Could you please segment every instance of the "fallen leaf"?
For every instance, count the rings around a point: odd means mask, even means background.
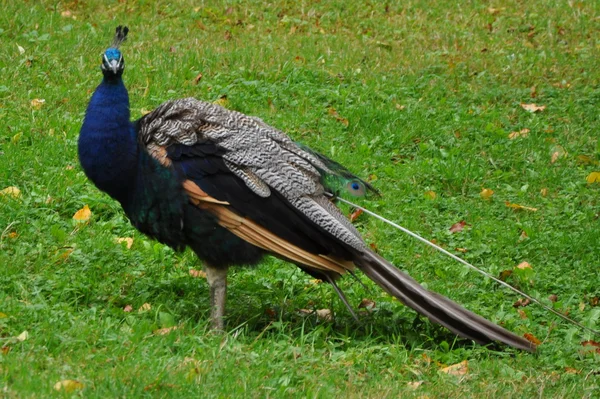
[[[551,294],[548,298],[550,301],[554,303],[558,301],[558,296],[555,294]]]
[[[154,335],[158,335],[163,336],[161,335],[166,335],[175,330],[179,327],[176,326],[171,326],[173,327],[168,327],[155,330],[153,332]]]
[[[75,380],[63,380],[58,382],[54,385],[54,389],[58,391],[64,390],[66,392],[72,392],[76,390],[84,389],[84,385],[80,382]]]
[[[492,15],[496,15],[505,10],[506,9],[505,7],[497,8],[489,7],[487,11],[488,11],[488,13]]]
[[[426,191],[424,194],[424,196],[432,200],[436,199],[437,195],[434,191]]]
[[[29,335],[27,331],[24,331],[16,337],[17,341],[22,342],[28,339],[29,337]]]
[[[462,220],[452,225],[449,229],[450,232],[453,233],[461,232],[467,224],[464,220]]]
[[[534,336],[534,335],[530,333],[526,333],[522,336],[530,342],[536,345],[540,345],[541,343],[541,341]]]
[[[523,310],[519,309],[517,309],[518,314],[521,319],[527,319],[527,315],[526,314]]]
[[[599,305],[600,301],[600,298],[597,296],[590,298],[590,305],[594,307]]]
[[[125,243],[126,243],[126,248],[130,250],[133,244],[133,238],[129,237],[125,237],[123,238],[116,238],[116,240],[115,240],[118,244]]]
[[[230,41],[232,38],[233,37],[231,32],[228,30],[226,30],[224,34],[224,38],[226,41]]]
[[[349,218],[351,222],[354,222],[363,212],[363,210],[361,209],[355,209],[351,214]]]
[[[594,183],[600,183],[600,172],[591,172],[586,178],[587,183],[591,184]]]
[[[133,308],[131,305],[126,305],[123,309],[123,311],[127,313],[132,312]]]
[[[512,208],[516,210],[523,210],[532,211],[534,212],[538,210],[538,208],[529,207],[517,204],[511,203],[507,201],[506,203],[505,203],[507,207]]]
[[[565,367],[565,373],[570,374],[580,374],[581,372],[581,370],[578,370],[574,368],[570,367]]]
[[[333,116],[337,121],[341,123],[345,126],[347,127],[349,124],[349,123],[348,119],[341,117],[335,109],[336,108],[330,107],[329,106],[328,111],[329,115]]]
[[[454,249],[458,252],[465,253],[468,251],[466,248],[462,248],[459,247],[457,248]]]
[[[322,283],[322,280],[320,279],[311,279],[309,282],[309,284],[313,285],[317,285]]]
[[[536,86],[532,86],[530,89],[530,97],[532,98],[536,98],[537,96],[537,88]]]
[[[151,310],[151,305],[149,303],[145,303],[138,309],[138,313],[143,313],[148,311]]]
[[[519,269],[523,270],[528,269],[532,269],[531,265],[528,262],[524,261],[520,263],[516,266]]]
[[[540,190],[540,194],[542,197],[546,197],[548,193],[548,188],[543,188]]]
[[[600,343],[592,340],[587,340],[582,342],[581,341],[581,345],[585,347],[587,346],[591,346],[594,348],[595,352],[600,354]]]
[[[403,110],[407,107],[404,105],[402,105],[398,103],[396,103],[395,106],[396,109],[399,110]]]
[[[206,274],[204,271],[195,269],[191,269],[189,270],[189,274],[191,277],[198,278],[206,278]]]
[[[562,146],[558,145],[554,147],[553,147],[551,155],[551,163],[555,163],[559,158],[562,158],[567,156],[567,152],[566,151]]]
[[[480,197],[485,200],[488,200],[493,196],[494,192],[494,191],[490,189],[484,188],[480,193]]]
[[[14,232],[10,232],[8,235],[9,238],[14,239],[18,237],[19,235],[18,233],[13,231]]]
[[[21,46],[17,44],[18,52],[19,50],[20,55],[23,55],[25,53],[25,49]]]
[[[90,218],[92,214],[92,213],[87,203],[84,207],[79,210],[73,215],[73,219],[78,222],[87,222]]]
[[[412,389],[415,390],[421,386],[424,382],[425,381],[412,381],[407,383],[407,386]]]
[[[370,248],[375,252],[378,253],[378,247],[376,243],[373,242],[369,244]]]
[[[318,309],[316,312],[318,319],[326,321],[331,321],[333,318],[332,311],[329,309]]]
[[[524,307],[528,306],[531,302],[531,300],[527,298],[521,298],[517,300],[513,305],[514,308]]]
[[[199,84],[200,80],[203,78],[203,74],[201,73],[200,73],[194,78],[194,82],[196,85]]]
[[[508,136],[508,138],[512,140],[521,137],[527,137],[531,129],[525,128],[519,131],[515,131],[510,133]]]
[[[519,242],[526,241],[524,240],[528,239],[528,237],[527,233],[523,230],[524,231],[521,231],[519,238]]]
[[[45,99],[35,99],[31,100],[31,106],[32,108],[37,110],[41,109],[45,102]]]
[[[227,96],[228,95],[223,95],[212,103],[223,107],[226,108],[228,107],[229,103]]]
[[[9,196],[14,198],[18,198],[22,195],[20,189],[14,186],[10,186],[0,191],[0,196]]]
[[[507,278],[512,275],[513,271],[511,270],[505,270],[501,272],[500,271],[499,279],[503,281],[506,281]]]
[[[468,373],[468,362],[469,361],[465,360],[461,362],[453,365],[442,368],[440,371],[449,375],[460,376],[460,375],[464,375]]]
[[[5,345],[0,348],[0,353],[4,355],[5,355],[9,353],[11,349],[9,346]]]
[[[365,298],[363,298],[361,302],[358,306],[358,308],[363,308],[369,311],[372,311],[375,307],[376,303],[372,300]]]
[[[546,108],[545,104],[540,106],[533,103],[529,104],[521,103],[520,106],[527,111],[532,112],[532,113],[544,111]]]

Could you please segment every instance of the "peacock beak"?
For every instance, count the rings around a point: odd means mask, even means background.
[[[117,60],[110,60],[109,65],[110,70],[116,75],[118,73],[119,65],[119,61]]]

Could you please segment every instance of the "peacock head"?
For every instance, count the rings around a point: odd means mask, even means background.
[[[127,27],[117,26],[115,36],[111,45],[104,53],[103,55],[101,67],[104,76],[108,78],[121,76],[125,67],[124,59],[120,50],[119,47],[126,38],[129,30]]]

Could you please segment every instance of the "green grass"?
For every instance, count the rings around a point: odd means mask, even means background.
[[[205,280],[189,276],[189,270],[202,267],[191,252],[177,253],[136,233],[117,204],[87,181],[77,162],[76,142],[86,103],[100,79],[100,58],[117,24],[128,24],[132,34],[123,48],[133,117],[137,117],[166,100],[187,96],[213,101],[226,94],[229,108],[257,116],[370,179],[384,196],[361,203],[451,250],[465,248],[464,258],[496,276],[524,261],[531,263],[532,273],[514,273],[507,280],[590,328],[598,328],[600,285],[600,184],[587,184],[586,176],[600,169],[600,57],[600,6],[595,2],[429,2],[289,1],[230,1],[51,2],[47,1],[1,2],[0,32],[0,187],[17,186],[20,198],[0,197],[0,396],[11,398],[66,396],[52,387],[66,378],[83,382],[84,388],[67,395],[87,397],[593,397],[600,387],[599,354],[580,344],[593,337],[533,305],[517,310],[512,306],[518,297],[381,223],[362,216],[356,224],[379,252],[431,288],[519,334],[531,333],[543,342],[537,354],[491,350],[459,341],[449,332],[424,320],[363,278],[367,290],[347,277],[340,284],[356,307],[364,297],[376,301],[376,310],[355,323],[328,286],[316,283],[289,264],[271,258],[258,268],[233,270],[229,278],[228,334],[222,337],[207,333],[208,291]],[[298,313],[299,309],[333,308],[335,320],[327,323]],[[461,377],[440,373],[440,367],[468,360],[469,372]],[[88,225],[76,226],[71,216],[87,203],[94,213]],[[546,105],[545,111],[533,114],[520,108],[520,102]],[[449,227],[462,219],[469,224],[461,233],[450,234]],[[114,243],[117,237],[134,237],[133,248]],[[529,136],[510,140],[508,134],[527,127]],[[537,208],[537,212],[510,209],[505,202]],[[483,187],[495,191],[490,201],[480,198]],[[157,328],[179,327],[165,336],[154,334]],[[33,99],[45,99],[40,109],[32,108]],[[417,390],[407,386],[413,381],[425,381]],[[136,311],[145,303],[152,305],[148,312]],[[25,341],[15,339],[25,330],[29,335]]]

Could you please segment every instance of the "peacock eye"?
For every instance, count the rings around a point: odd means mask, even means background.
[[[355,181],[352,181],[347,184],[347,189],[350,194],[356,196],[361,196],[365,195],[365,187],[359,182]]]
[[[352,183],[352,189],[355,190],[359,190],[360,187],[358,183],[354,182],[356,183]]]

